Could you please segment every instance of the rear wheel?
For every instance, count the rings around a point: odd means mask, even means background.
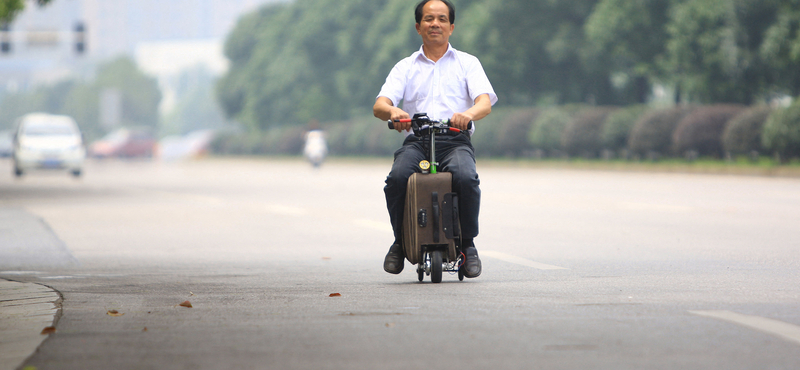
[[[440,283],[442,280],[442,268],[443,270],[442,261],[442,252],[437,250],[432,252],[431,257],[431,281],[434,283]]]

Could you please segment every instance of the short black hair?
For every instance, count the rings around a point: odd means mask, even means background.
[[[421,23],[423,12],[423,7],[429,2],[434,0],[423,0],[415,7],[415,19],[417,24]],[[449,10],[449,20],[450,24],[455,24],[455,7],[450,1],[446,0],[435,0],[436,1],[440,1],[446,4]]]

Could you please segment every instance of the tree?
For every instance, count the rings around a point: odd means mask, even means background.
[[[675,88],[677,100],[702,103],[750,103],[776,93],[800,94],[800,0],[506,0],[454,0],[458,10],[451,45],[479,57],[500,99],[500,105],[530,106],[575,103],[618,105],[647,102],[654,83]],[[215,94],[226,114],[256,131],[286,124],[304,124],[310,120],[337,121],[368,112],[380,87],[394,64],[418,49],[420,42],[411,17],[416,0],[297,0],[293,2],[268,5],[242,18],[226,41],[225,51],[232,64],[229,72],[218,81]]]
[[[689,96],[689,100],[706,103],[721,102],[750,104],[756,100],[770,84],[766,74],[768,69],[758,53],[763,33],[775,18],[778,0],[697,0],[675,3],[672,8],[667,29],[669,36],[667,43],[668,56],[665,62],[665,69],[672,74],[674,83]]]
[[[115,89],[121,92],[122,124],[128,126],[147,126],[155,129],[159,121],[158,108],[161,98],[161,93],[155,78],[150,77],[141,72],[133,60],[127,57],[120,57],[99,66],[96,79],[94,84],[98,90],[107,89]]]
[[[658,66],[658,60],[664,57],[667,38],[666,27],[668,10],[671,0],[601,0],[594,9],[584,26],[587,39],[586,51],[592,60],[607,67],[615,81],[612,81],[624,96],[620,101],[645,103],[649,97],[650,87],[654,79],[663,75]]]
[[[764,38],[758,51],[759,55],[768,67],[769,80],[778,92],[795,96],[800,95],[800,69],[796,66],[800,65],[800,0],[782,1],[777,8],[777,16],[775,20],[764,33]]]
[[[123,57],[99,65],[96,79],[92,81],[66,80],[51,86],[38,87],[35,91],[3,95],[0,100],[0,128],[11,128],[15,119],[27,113],[39,111],[55,114],[65,114],[73,117],[89,140],[105,134],[108,128],[101,125],[99,114],[101,90],[112,88],[118,90],[121,96],[122,126],[146,126],[154,128],[159,124],[158,108],[161,96],[157,83],[154,79],[143,74],[131,59]]]
[[[20,12],[25,8],[25,0],[0,0],[0,24],[11,23],[18,14]],[[36,0],[36,2],[40,7],[46,5],[53,0]]]

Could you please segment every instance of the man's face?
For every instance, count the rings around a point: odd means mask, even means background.
[[[425,45],[440,45],[449,43],[449,37],[452,33],[454,29],[454,25],[450,23],[449,14],[449,9],[446,4],[440,1],[431,1],[424,5],[420,23],[416,24],[416,29],[421,36]]]

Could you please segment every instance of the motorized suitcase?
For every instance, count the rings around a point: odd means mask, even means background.
[[[411,264],[418,264],[421,260],[425,250],[439,249],[444,251],[448,260],[455,261],[457,257],[456,244],[456,239],[460,237],[460,228],[458,216],[458,199],[456,193],[452,193],[452,174],[448,172],[438,173],[414,173],[409,177],[407,186],[403,224],[403,246],[406,257]]]

